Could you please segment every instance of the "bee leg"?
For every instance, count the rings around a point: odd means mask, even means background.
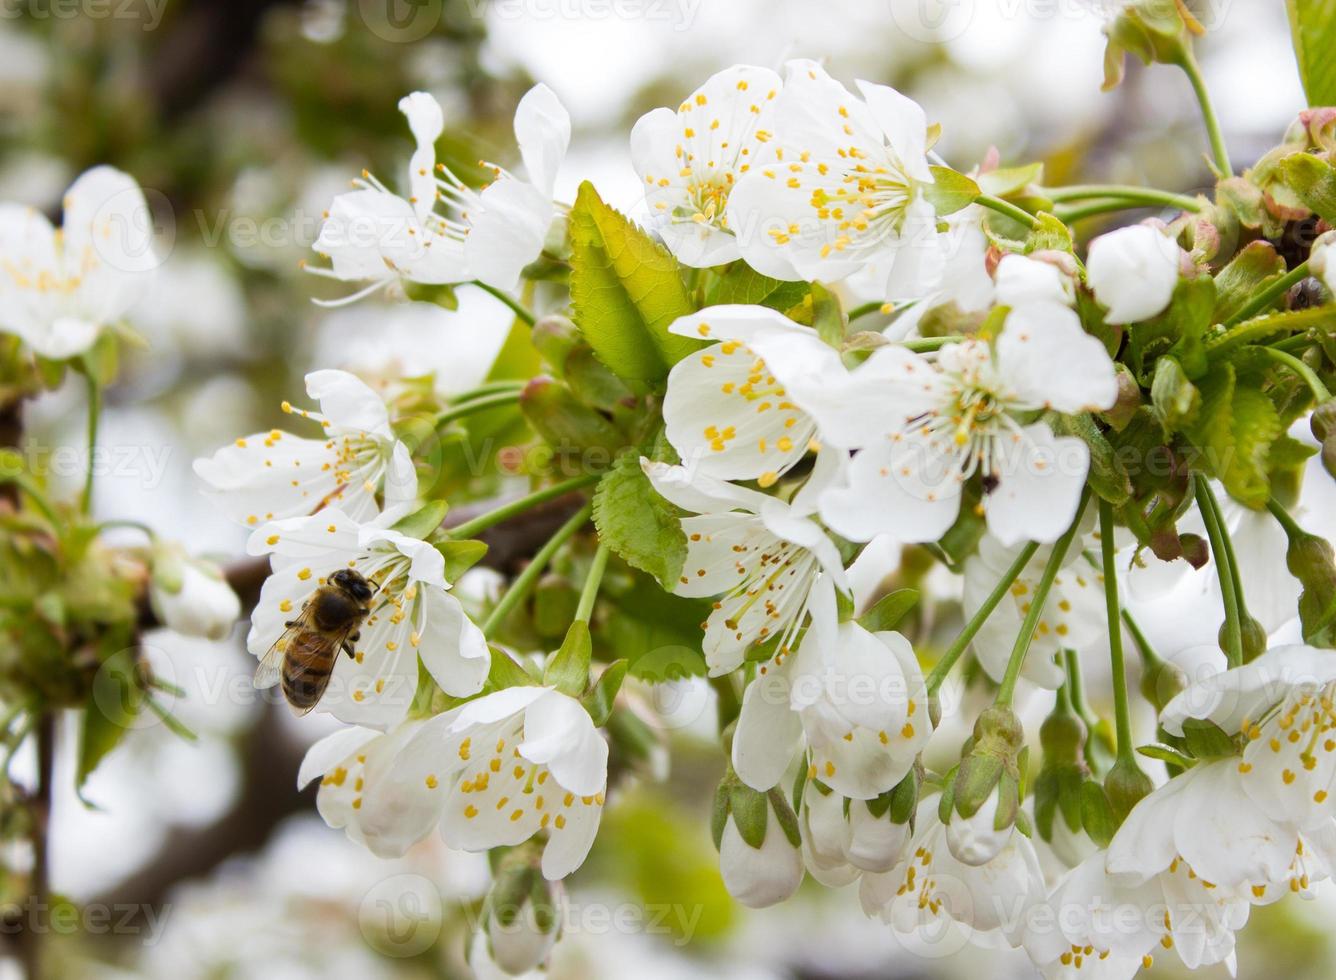
[[[347,654],[350,659],[355,659],[355,653],[352,644],[349,640],[345,640],[341,645],[343,651]],[[354,637],[349,639],[355,639]]]
[[[292,620],[284,623],[285,628],[291,628],[297,624],[298,620]]]

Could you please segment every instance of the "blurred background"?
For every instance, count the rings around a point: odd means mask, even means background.
[[[777,67],[788,57],[822,58],[836,77],[892,83],[920,101],[944,132],[938,149],[957,169],[971,169],[995,146],[1004,163],[1044,160],[1047,182],[1127,182],[1195,193],[1209,184],[1195,102],[1178,72],[1132,65],[1122,88],[1102,94],[1102,22],[1111,0],[0,0],[0,197],[54,212],[64,188],[86,166],[107,162],[132,173],[147,190],[166,261],[154,293],[131,319],[150,344],[130,356],[108,401],[95,505],[101,517],[142,519],[221,559],[239,553],[244,537],[199,496],[189,463],[239,434],[280,424],[279,401],[302,398],[301,375],[316,366],[413,375],[488,362],[502,343],[511,318],[491,297],[462,290],[460,309],[369,303],[329,312],[310,303],[330,285],[300,271],[327,203],[365,166],[395,184],[412,147],[396,101],[412,89],[429,89],[447,109],[449,159],[514,164],[511,118],[516,100],[536,79],[550,84],[571,111],[576,133],[557,190],[569,201],[580,179],[592,179],[607,201],[636,214],[640,187],[628,161],[627,133],[642,111],[678,102],[714,71],[739,61]],[[484,857],[448,852],[434,837],[397,862],[379,861],[322,824],[294,776],[304,748],[330,728],[319,715],[296,721],[251,693],[242,627],[219,644],[151,635],[151,662],[186,691],[173,709],[200,737],[191,743],[148,721],[88,780],[81,799],[67,789],[55,799],[53,877],[57,892],[110,911],[59,942],[69,977],[469,977],[463,942],[489,879]],[[807,886],[790,904],[758,913],[734,905],[723,890],[707,828],[710,796],[721,769],[708,688],[688,680],[639,690],[656,709],[672,760],[662,780],[634,783],[610,807],[591,861],[569,882],[572,913],[552,964],[553,977],[877,977],[1030,976],[1023,957],[941,945],[909,955],[887,928],[863,918],[854,893]],[[1275,143],[1303,103],[1282,0],[1203,1],[1201,58],[1236,161],[1250,162]],[[1329,922],[1336,903],[1330,895],[1257,911],[1240,948],[1241,976],[1336,976]],[[42,398],[27,413],[29,449],[81,444],[82,397],[69,386]],[[1189,605],[1177,600],[1147,621],[1163,653],[1189,647]],[[51,469],[75,487],[88,461],[72,457]],[[406,933],[387,909],[421,910]],[[943,581],[942,621],[951,617],[951,581]],[[468,586],[479,594],[491,585],[482,572]]]

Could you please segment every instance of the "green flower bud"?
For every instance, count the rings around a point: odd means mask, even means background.
[[[1149,776],[1142,772],[1133,759],[1119,759],[1105,777],[1104,788],[1116,822],[1120,824],[1135,805],[1153,790],[1154,786]]]
[[[568,357],[578,347],[584,344],[583,338],[575,324],[569,318],[556,314],[540,317],[531,329],[530,336],[532,343],[545,363],[558,374],[562,373]]]
[[[520,407],[526,419],[534,429],[560,456],[581,456],[585,464],[602,468],[610,466],[627,441],[607,417],[579,401],[568,386],[551,378],[537,377],[530,382],[521,396]]]
[[[1000,830],[1013,824],[1018,803],[1020,772],[1019,758],[1024,742],[1024,732],[1020,721],[1009,707],[994,704],[982,712],[976,721],[970,745],[957,770],[953,783],[952,808],[958,817],[971,818],[992,798],[997,797],[995,828]]]
[[[496,867],[494,882],[484,907],[483,922],[489,954],[496,965],[508,974],[518,975],[537,968],[546,960],[560,933],[564,892],[560,882],[547,881],[540,872],[541,850],[524,844],[505,853]]]
[[[1243,663],[1249,663],[1266,651],[1268,638],[1266,631],[1258,621],[1250,616],[1241,620],[1242,646]]]

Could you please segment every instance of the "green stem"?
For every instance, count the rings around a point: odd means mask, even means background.
[[[1243,662],[1241,617],[1238,598],[1239,592],[1235,584],[1235,574],[1230,557],[1230,547],[1227,543],[1218,516],[1213,495],[1206,480],[1199,477],[1196,481],[1196,498],[1207,532],[1218,575],[1225,615],[1225,635],[1224,650],[1230,667],[1240,666]]]
[[[1057,209],[1054,214],[1059,220],[1069,225],[1088,218],[1119,212],[1142,206],[1119,200],[1109,200],[1092,202],[1081,206]]]
[[[909,350],[917,352],[926,352],[935,351],[949,344],[964,341],[967,337],[954,335],[928,338],[918,338],[902,341],[900,345]]]
[[[1014,645],[995,702],[1001,706],[1010,706],[1019,676],[1054,582],[1063,564],[1066,554],[1078,532],[1081,519],[1089,499],[1088,489],[1083,494],[1071,527],[1055,544],[1038,583]]]
[[[1079,656],[1075,650],[1064,648],[1063,655],[1071,704],[1074,711],[1086,724],[1092,735],[1099,722],[1099,718],[1094,713],[1087,702]]]
[[[1302,379],[1309,387],[1320,404],[1327,402],[1332,397],[1329,390],[1315,372],[1302,360],[1287,352],[1271,347],[1259,346],[1254,348],[1261,351],[1272,360],[1287,367]]]
[[[509,389],[479,396],[455,405],[437,414],[433,422],[433,428],[439,429],[453,421],[493,408],[510,405],[518,402],[522,393],[522,389]]]
[[[480,627],[484,635],[490,638],[497,628],[528,594],[558,549],[588,522],[592,509],[592,504],[586,504],[562,525],[534,556],[532,560],[515,579]]]
[[[61,521],[42,489],[28,473],[20,472],[0,473],[0,483],[12,483],[30,497],[32,501],[47,519],[54,525],[59,526]]]
[[[1272,283],[1259,292],[1247,303],[1225,322],[1224,326],[1229,327],[1242,322],[1264,311],[1270,307],[1295,285],[1299,283],[1309,275],[1309,263],[1305,260],[1281,278]]]
[[[1032,229],[1037,229],[1040,225],[1038,218],[1012,203],[988,194],[981,194],[975,197],[974,202],[1008,217]]]
[[[1221,177],[1227,177],[1233,174],[1232,166],[1222,130],[1198,63],[1189,50],[1179,63],[1189,80],[1199,104],[1210,144],[1216,170]]]
[[[486,513],[449,529],[450,537],[458,539],[464,539],[472,537],[491,527],[527,510],[575,490],[591,485],[600,479],[600,474],[585,474],[533,492],[523,497],[500,506]]]
[[[1059,188],[1044,189],[1040,193],[1054,202],[1077,201],[1104,198],[1120,200],[1147,207],[1156,206],[1175,207],[1185,211],[1198,212],[1202,209],[1202,203],[1194,197],[1152,188],[1144,188],[1128,185],[1100,184],[1072,185]]]
[[[535,322],[535,316],[529,309],[503,291],[475,279],[472,284],[480,288],[504,303],[514,312],[516,317],[532,328]]]
[[[1039,544],[1031,541],[1023,549],[967,623],[951,646],[936,663],[926,679],[927,692],[930,696],[935,695],[955,664],[991,614],[1007,594],[1037,550]]]
[[[889,305],[880,301],[872,301],[860,305],[850,310],[848,314],[848,320],[851,323],[866,316],[881,312],[888,313],[893,311],[885,308]]]
[[[1143,665],[1143,670],[1148,672],[1163,665],[1163,660],[1156,652],[1137,621],[1127,609],[1122,610],[1122,619],[1126,626]]]
[[[604,541],[600,540],[580,596],[574,620],[589,623],[606,567],[610,551],[608,544]]]
[[[522,390],[529,382],[516,379],[503,379],[484,383],[474,388],[454,396],[450,400],[454,405],[479,397],[505,391]]]
[[[87,515],[91,510],[95,476],[95,459],[102,400],[100,387],[90,367],[85,370],[88,400],[87,439],[88,451],[86,476],[81,498],[81,511]]]
[[[1100,500],[1099,513],[1103,576],[1110,647],[1111,669],[1115,706],[1117,753],[1119,760],[1136,762],[1133,756],[1130,711],[1122,641],[1120,607],[1115,556],[1113,507],[1108,501]]]
[[[1289,538],[1303,537],[1306,533],[1290,514],[1273,496],[1267,500],[1267,508],[1275,518],[1279,522]]]

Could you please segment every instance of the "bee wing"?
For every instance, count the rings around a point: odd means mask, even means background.
[[[282,668],[285,655],[291,643],[300,632],[307,627],[309,604],[301,611],[290,627],[285,630],[260,660],[253,678],[253,687],[257,689],[265,689],[275,686],[281,679]]]

